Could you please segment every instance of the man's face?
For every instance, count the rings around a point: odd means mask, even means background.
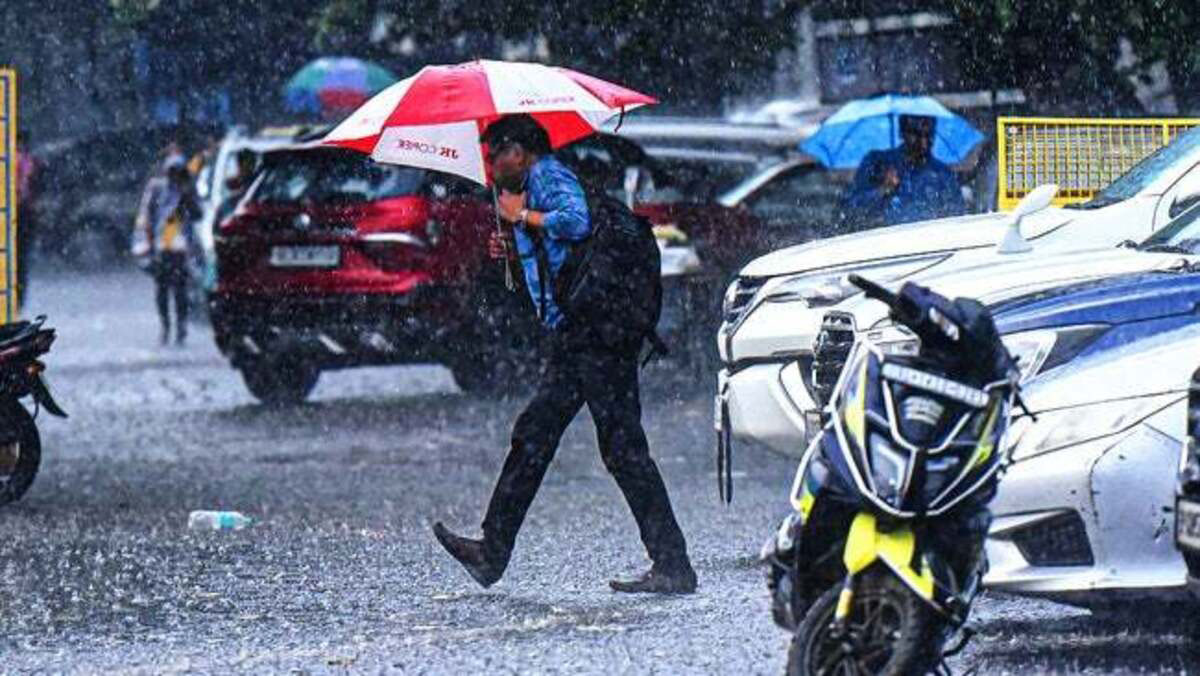
[[[928,160],[931,154],[933,135],[933,119],[923,119],[905,124],[901,130],[902,138],[907,158],[916,166],[924,165]]]
[[[522,189],[529,166],[529,154],[518,144],[499,144],[496,148],[489,148],[488,159],[493,180],[498,187],[510,192],[518,192]]]

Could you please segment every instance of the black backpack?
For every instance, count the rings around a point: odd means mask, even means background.
[[[640,349],[648,341],[653,349],[647,358],[668,352],[656,331],[662,306],[661,254],[649,220],[635,214],[622,202],[606,194],[589,191],[587,196],[592,232],[588,238],[571,246],[566,260],[553,281],[554,298],[562,311],[573,334],[599,346],[616,349]]]

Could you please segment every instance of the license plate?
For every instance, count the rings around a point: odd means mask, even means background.
[[[335,245],[332,246],[275,246],[271,248],[270,265],[277,267],[337,267],[340,262],[340,248]]]
[[[1176,505],[1176,541],[1180,547],[1192,550],[1200,551],[1200,503],[1179,499]]]

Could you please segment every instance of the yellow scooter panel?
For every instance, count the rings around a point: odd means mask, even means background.
[[[915,546],[915,535],[909,525],[902,525],[889,532],[877,531],[875,514],[862,511],[853,519],[843,555],[843,561],[850,575],[857,575],[877,560],[881,560],[911,589],[923,599],[936,604],[934,597],[934,577],[930,566],[922,564],[920,573],[911,567]]]

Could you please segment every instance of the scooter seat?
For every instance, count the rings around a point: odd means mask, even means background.
[[[0,350],[22,341],[27,340],[36,334],[38,330],[38,326],[29,321],[19,321],[0,325]]]

